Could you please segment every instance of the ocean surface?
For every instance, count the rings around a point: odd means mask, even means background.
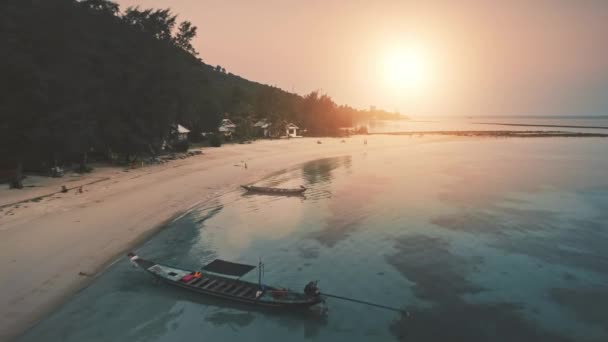
[[[458,131],[491,130],[534,131],[562,131],[571,132],[608,133],[608,116],[501,116],[435,117],[414,117],[409,120],[372,120],[358,123],[359,126],[367,126],[369,133],[375,133],[421,131]]]
[[[18,341],[309,341],[608,341],[608,141],[599,138],[479,139],[430,139],[380,151],[365,147],[350,155],[308,162],[261,179],[256,185],[309,187],[305,197],[246,195],[239,188],[203,204],[179,218],[135,250],[144,258],[194,269],[216,258],[256,264],[260,256],[266,264],[264,282],[301,290],[309,280],[318,280],[322,291],[403,308],[409,315],[330,298],[327,316],[314,309],[298,313],[268,311],[206,298],[153,281],[148,274],[131,267],[125,257],[118,260],[88,287],[76,294],[54,313],[23,335]],[[256,282],[255,271],[245,277]]]

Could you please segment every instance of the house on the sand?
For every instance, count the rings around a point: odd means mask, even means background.
[[[218,129],[218,131],[228,138],[232,137],[232,136],[236,130],[236,126],[231,120],[226,118],[222,120],[220,125]]]
[[[254,127],[258,136],[266,137],[270,137],[271,135],[270,129],[271,125],[271,124],[267,119],[264,119],[260,120],[254,124]]]
[[[294,124],[292,123],[290,123],[285,126],[286,131],[286,136],[289,137],[303,137],[300,135],[298,135],[298,130],[300,130],[300,128]]]
[[[190,130],[183,126],[179,124],[177,126],[177,140],[179,141],[186,140],[188,139],[188,135],[190,132]]]

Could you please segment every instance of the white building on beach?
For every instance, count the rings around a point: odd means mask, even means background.
[[[303,137],[299,135],[298,134],[298,130],[300,130],[300,128],[294,124],[292,123],[290,123],[286,125],[286,136],[289,137]]]
[[[186,140],[188,139],[188,135],[190,132],[190,130],[179,124],[177,126],[177,139],[180,140]]]

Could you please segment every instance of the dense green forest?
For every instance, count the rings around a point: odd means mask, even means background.
[[[241,127],[248,127],[259,118],[267,118],[275,129],[289,121],[306,128],[309,135],[334,135],[339,129],[369,115],[390,117],[396,115],[380,111],[372,113],[338,105],[328,96],[316,92],[303,96],[247,80],[227,72],[223,67],[206,65],[192,46],[192,39],[197,35],[197,28],[187,21],[180,22],[169,10],[131,8],[121,11],[116,3],[104,0],[3,0],[0,4],[0,40],[3,44],[0,56],[0,72],[2,76],[0,106],[0,170],[14,170],[14,185],[19,187],[22,169],[50,167],[58,163],[78,161],[85,171],[87,159],[93,154],[119,155],[127,160],[138,155],[155,155],[159,153],[164,140],[171,136],[177,122],[188,127],[195,138],[202,132],[214,132],[225,115]],[[240,134],[250,134],[249,130],[243,130]]]

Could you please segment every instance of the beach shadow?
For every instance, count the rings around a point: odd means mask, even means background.
[[[587,323],[598,327],[608,334],[608,315],[606,315],[606,307],[608,307],[608,286],[593,286],[595,287],[577,288],[570,289],[564,288],[554,288],[549,291],[550,298],[560,305],[565,307],[583,321]]]
[[[340,242],[346,239],[358,230],[363,227],[363,224],[370,214],[368,207],[376,197],[382,194],[383,189],[390,181],[386,179],[372,174],[363,174],[350,178],[353,180],[347,185],[333,191],[332,197],[328,205],[329,215],[324,226],[321,230],[310,233],[308,236],[327,247],[333,247]]]
[[[470,303],[463,299],[464,295],[477,293],[484,290],[470,281],[470,275],[477,270],[483,259],[460,256],[450,252],[448,241],[438,238],[419,235],[399,238],[395,243],[396,252],[386,257],[388,263],[392,265],[409,280],[415,283],[414,292],[418,298],[430,303],[431,307],[409,307],[410,316],[404,315],[395,321],[389,329],[400,341],[461,341],[536,342],[543,341],[560,342],[571,341],[569,338],[545,331],[526,319],[521,305],[500,302],[494,303]]]
[[[350,168],[352,161],[351,156],[341,156],[343,157],[338,157],[319,159],[302,164],[302,170],[304,179],[310,184],[329,182],[333,179],[332,171],[340,167]]]
[[[484,210],[463,210],[459,213],[444,215],[433,218],[430,222],[437,226],[454,232],[476,234],[483,234],[490,238],[489,246],[511,253],[524,255],[539,259],[549,264],[567,266],[582,269],[586,269],[608,275],[608,250],[604,244],[608,237],[608,226],[602,218],[604,214],[599,209],[597,218],[588,218],[566,217],[562,214],[552,211],[492,206]]]
[[[543,331],[532,323],[526,320],[522,312],[522,308],[517,305],[508,303],[476,304],[470,304],[460,300],[447,303],[439,303],[437,307],[430,309],[415,308],[410,310],[410,316],[403,316],[391,325],[390,330],[400,341],[455,342],[487,341],[500,342],[575,342],[575,340],[552,333]]]

